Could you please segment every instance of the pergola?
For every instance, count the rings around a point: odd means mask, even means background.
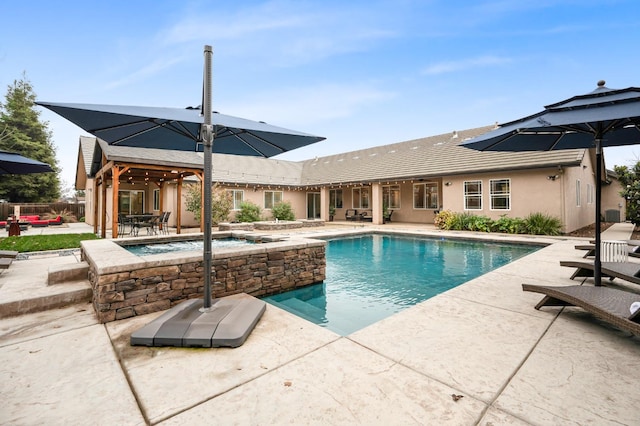
[[[195,175],[202,183],[204,178],[203,169],[157,165],[113,160],[105,163],[95,175],[94,184],[94,206],[93,213],[94,233],[98,233],[98,223],[104,224],[101,228],[101,237],[106,238],[107,205],[107,188],[110,183],[112,188],[111,219],[112,238],[118,238],[118,201],[120,184],[126,182],[136,184],[154,185],[160,189],[160,211],[165,210],[164,189],[169,182],[176,182],[177,186],[176,214],[177,228],[176,233],[181,234],[182,187],[184,178]],[[96,207],[101,205],[100,210]]]

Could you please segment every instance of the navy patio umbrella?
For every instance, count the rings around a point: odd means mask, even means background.
[[[521,119],[503,124],[494,130],[463,143],[462,146],[482,151],[537,151],[586,148],[596,148],[596,189],[595,222],[596,228],[595,243],[594,277],[596,285],[601,285],[601,272],[600,237],[601,225],[600,213],[601,207],[602,150],[605,147],[640,144],[640,88],[612,89],[607,88],[604,81],[599,81],[597,89],[584,95],[575,96],[566,100],[546,106],[543,111]]]
[[[205,60],[203,84],[203,104],[201,108],[167,108],[42,102],[36,103],[53,111],[111,145],[195,151],[204,151],[204,197],[203,201],[204,219],[204,241],[203,266],[205,271],[211,271],[211,208],[212,152],[228,154],[269,157],[313,143],[326,139],[325,138],[246,119],[224,115],[211,110],[211,65],[213,53],[211,46],[205,46],[204,51]],[[204,273],[204,311],[211,309],[211,273]]]
[[[0,174],[26,174],[50,172],[54,172],[54,170],[47,164],[21,155],[16,153],[5,151],[0,151]]]

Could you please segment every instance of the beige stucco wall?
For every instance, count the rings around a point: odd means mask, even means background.
[[[547,178],[558,173],[556,168],[542,169],[517,171],[506,173],[490,173],[448,177],[442,178],[446,182],[451,182],[451,185],[443,185],[443,209],[458,212],[464,212],[464,182],[477,180],[482,182],[482,210],[465,210],[472,214],[481,215],[496,219],[502,216],[523,218],[534,212],[538,212],[561,218],[562,214],[562,186],[558,178],[555,181]],[[511,188],[510,210],[491,210],[490,205],[490,181],[496,179],[509,179]]]
[[[565,168],[562,177],[562,183],[565,188],[565,192],[564,197],[566,209],[566,213],[564,217],[565,228],[565,232],[570,232],[595,222],[595,172],[590,158],[587,154],[584,158],[581,165],[576,167]],[[580,188],[580,203],[578,206],[578,185]]]
[[[497,219],[503,215],[510,217],[525,217],[531,213],[539,212],[560,218],[565,225],[563,231],[569,232],[595,222],[595,180],[591,158],[588,154],[579,166],[572,167],[514,171],[507,173],[488,173],[459,176],[446,176],[441,179],[409,180],[388,183],[400,186],[400,207],[393,210],[392,222],[433,223],[437,210],[450,210],[456,212],[464,212],[464,181],[481,180],[483,185],[481,210],[468,210],[469,213]],[[309,193],[322,193],[323,218],[328,220],[328,189],[319,187],[308,190],[283,190],[283,199],[291,203],[296,219],[307,219],[307,197]],[[439,190],[439,209],[413,209],[413,185],[420,182],[437,182]],[[511,210],[490,210],[490,183],[491,179],[511,179]],[[620,185],[616,180],[610,185],[603,187],[602,213],[608,209],[620,209],[621,219],[625,218],[624,201],[619,195]],[[277,189],[230,186],[225,189],[243,190],[244,201],[250,201],[260,206],[264,219],[271,219],[271,211],[264,208],[264,192],[283,189]],[[175,228],[177,217],[177,184],[169,183],[164,188],[164,210],[172,212],[168,225]],[[353,206],[352,187],[343,187],[343,208],[336,209],[335,220],[345,220],[345,212]],[[93,225],[93,179],[88,179],[86,194],[86,222]],[[193,214],[185,210],[186,180],[182,192],[182,227],[198,227]],[[146,210],[150,212],[153,204],[153,187],[148,186],[145,198]],[[111,188],[107,188],[107,229],[111,228]],[[120,190],[141,189],[141,185],[122,184]],[[581,206],[576,205],[576,189],[580,180]],[[370,209],[374,209],[374,199],[378,199],[372,192]],[[593,199],[588,196],[589,190],[594,192]],[[230,220],[235,217],[233,211]],[[371,186],[364,186],[371,191]],[[549,176],[557,176],[554,180]]]

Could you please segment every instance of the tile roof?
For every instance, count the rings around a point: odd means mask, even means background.
[[[480,152],[459,146],[461,142],[489,131],[494,126],[487,126],[403,142],[385,145],[297,162],[277,159],[223,154],[213,154],[213,181],[228,183],[292,186],[366,182],[419,177],[441,176],[547,167],[578,165],[586,153],[585,149],[532,152]],[[103,150],[109,160],[161,165],[172,167],[201,168],[203,164],[203,153],[195,152],[113,146],[100,140],[96,147]],[[84,151],[89,145],[81,136],[81,144],[86,162],[93,157]],[[93,168],[89,171],[89,165],[85,164],[90,175],[96,172]]]
[[[538,152],[481,152],[459,146],[462,142],[491,130],[493,125],[479,128],[455,132],[355,151],[303,161],[302,185],[317,184],[365,182],[418,177],[441,176],[508,170],[579,164],[585,153],[585,149]]]

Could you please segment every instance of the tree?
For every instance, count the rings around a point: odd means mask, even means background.
[[[636,225],[640,224],[640,160],[631,169],[626,166],[615,166],[614,169],[618,176],[618,179],[622,186],[621,196],[625,198],[627,202],[626,211],[626,219],[629,220]]]
[[[40,122],[40,112],[35,109],[35,102],[36,96],[30,83],[24,74],[22,79],[14,81],[12,85],[8,86],[5,103],[0,103],[0,150],[9,151],[49,164],[56,173],[44,173],[21,175],[5,175],[0,178],[0,198],[16,203],[56,201],[60,195],[59,167],[57,163],[55,147],[51,139],[51,133],[48,129],[48,122]]]
[[[227,220],[233,206],[232,194],[222,188],[216,183],[211,187],[212,193],[212,224],[214,225]],[[200,221],[201,217],[202,195],[201,186],[199,183],[187,186],[185,200],[186,198],[186,210],[194,214],[196,221]]]

